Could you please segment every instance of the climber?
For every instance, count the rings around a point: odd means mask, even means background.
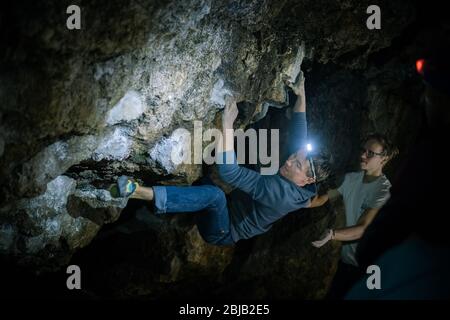
[[[156,214],[197,212],[196,221],[200,234],[207,243],[218,245],[231,245],[242,239],[247,239],[265,232],[269,230],[274,222],[280,219],[288,213],[311,205],[311,199],[316,195],[316,187],[315,183],[324,180],[329,174],[329,168],[326,154],[310,155],[305,151],[307,129],[306,122],[306,111],[303,72],[296,83],[287,83],[297,96],[292,119],[292,140],[289,146],[292,151],[291,155],[277,173],[273,175],[262,175],[255,171],[238,165],[234,151],[233,125],[238,113],[235,97],[228,96],[222,118],[223,132],[223,150],[215,155],[223,159],[222,164],[216,164],[222,180],[235,188],[229,195],[228,201],[223,191],[211,182],[198,186],[162,186],[144,187],[139,185],[130,178],[122,175],[116,183],[121,196],[144,200],[153,201]]]
[[[327,229],[321,239],[311,243],[319,249],[329,241],[339,241],[343,242],[338,268],[329,293],[329,298],[332,299],[344,296],[345,292],[356,282],[361,274],[359,270],[355,255],[357,240],[361,238],[365,230],[388,199],[391,183],[383,173],[383,168],[398,152],[397,148],[392,145],[388,138],[381,134],[377,133],[368,136],[361,148],[360,163],[360,171],[346,174],[342,183],[339,188],[330,190],[324,195],[316,196],[312,206],[320,206],[330,199],[335,199],[342,194],[344,203],[346,223],[344,228],[336,229]]]

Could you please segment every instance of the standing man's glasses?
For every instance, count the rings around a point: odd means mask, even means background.
[[[385,152],[377,153],[371,150],[361,147],[360,152],[361,150],[361,154],[366,154],[367,158],[371,158],[375,156],[385,156]]]

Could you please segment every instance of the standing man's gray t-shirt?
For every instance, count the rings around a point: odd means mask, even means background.
[[[350,227],[356,225],[359,219],[365,210],[380,208],[384,205],[389,198],[390,194],[389,191],[391,184],[384,174],[382,175],[375,180],[369,183],[363,182],[364,175],[364,171],[346,173],[343,183],[337,190],[342,195],[345,206],[346,227]],[[344,263],[351,264],[357,266],[357,262],[355,258],[355,253],[357,245],[357,242],[344,244],[342,247],[341,258]]]

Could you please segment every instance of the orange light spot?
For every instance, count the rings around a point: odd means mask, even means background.
[[[423,70],[425,62],[425,60],[424,59],[420,59],[416,61],[416,68],[417,72],[423,75]]]

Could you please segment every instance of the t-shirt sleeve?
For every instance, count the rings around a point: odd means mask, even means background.
[[[369,200],[367,204],[369,208],[377,209],[380,208],[386,203],[390,196],[390,189],[391,185],[389,181],[385,181]]]
[[[235,188],[238,188],[247,193],[254,198],[258,188],[258,183],[262,176],[257,172],[238,165],[236,157],[233,151],[226,151],[228,152],[218,153],[218,157],[222,159],[221,163],[217,164],[219,174],[222,180],[230,185]]]
[[[328,198],[331,200],[333,200],[339,197],[342,194],[337,190],[339,189],[331,189],[327,191]]]
[[[344,195],[346,190],[348,189],[349,181],[350,177],[350,173],[346,173],[348,174],[345,174],[344,179],[342,183],[337,189],[338,192],[342,195]]]
[[[270,206],[281,201],[283,201],[284,191],[282,187],[273,176],[267,175],[263,175],[253,170],[240,166],[237,161],[234,151],[226,151],[228,152],[218,153],[218,157],[222,159],[221,163],[217,164],[219,174],[221,179],[233,187],[237,188],[246,193],[254,200],[263,204]]]

